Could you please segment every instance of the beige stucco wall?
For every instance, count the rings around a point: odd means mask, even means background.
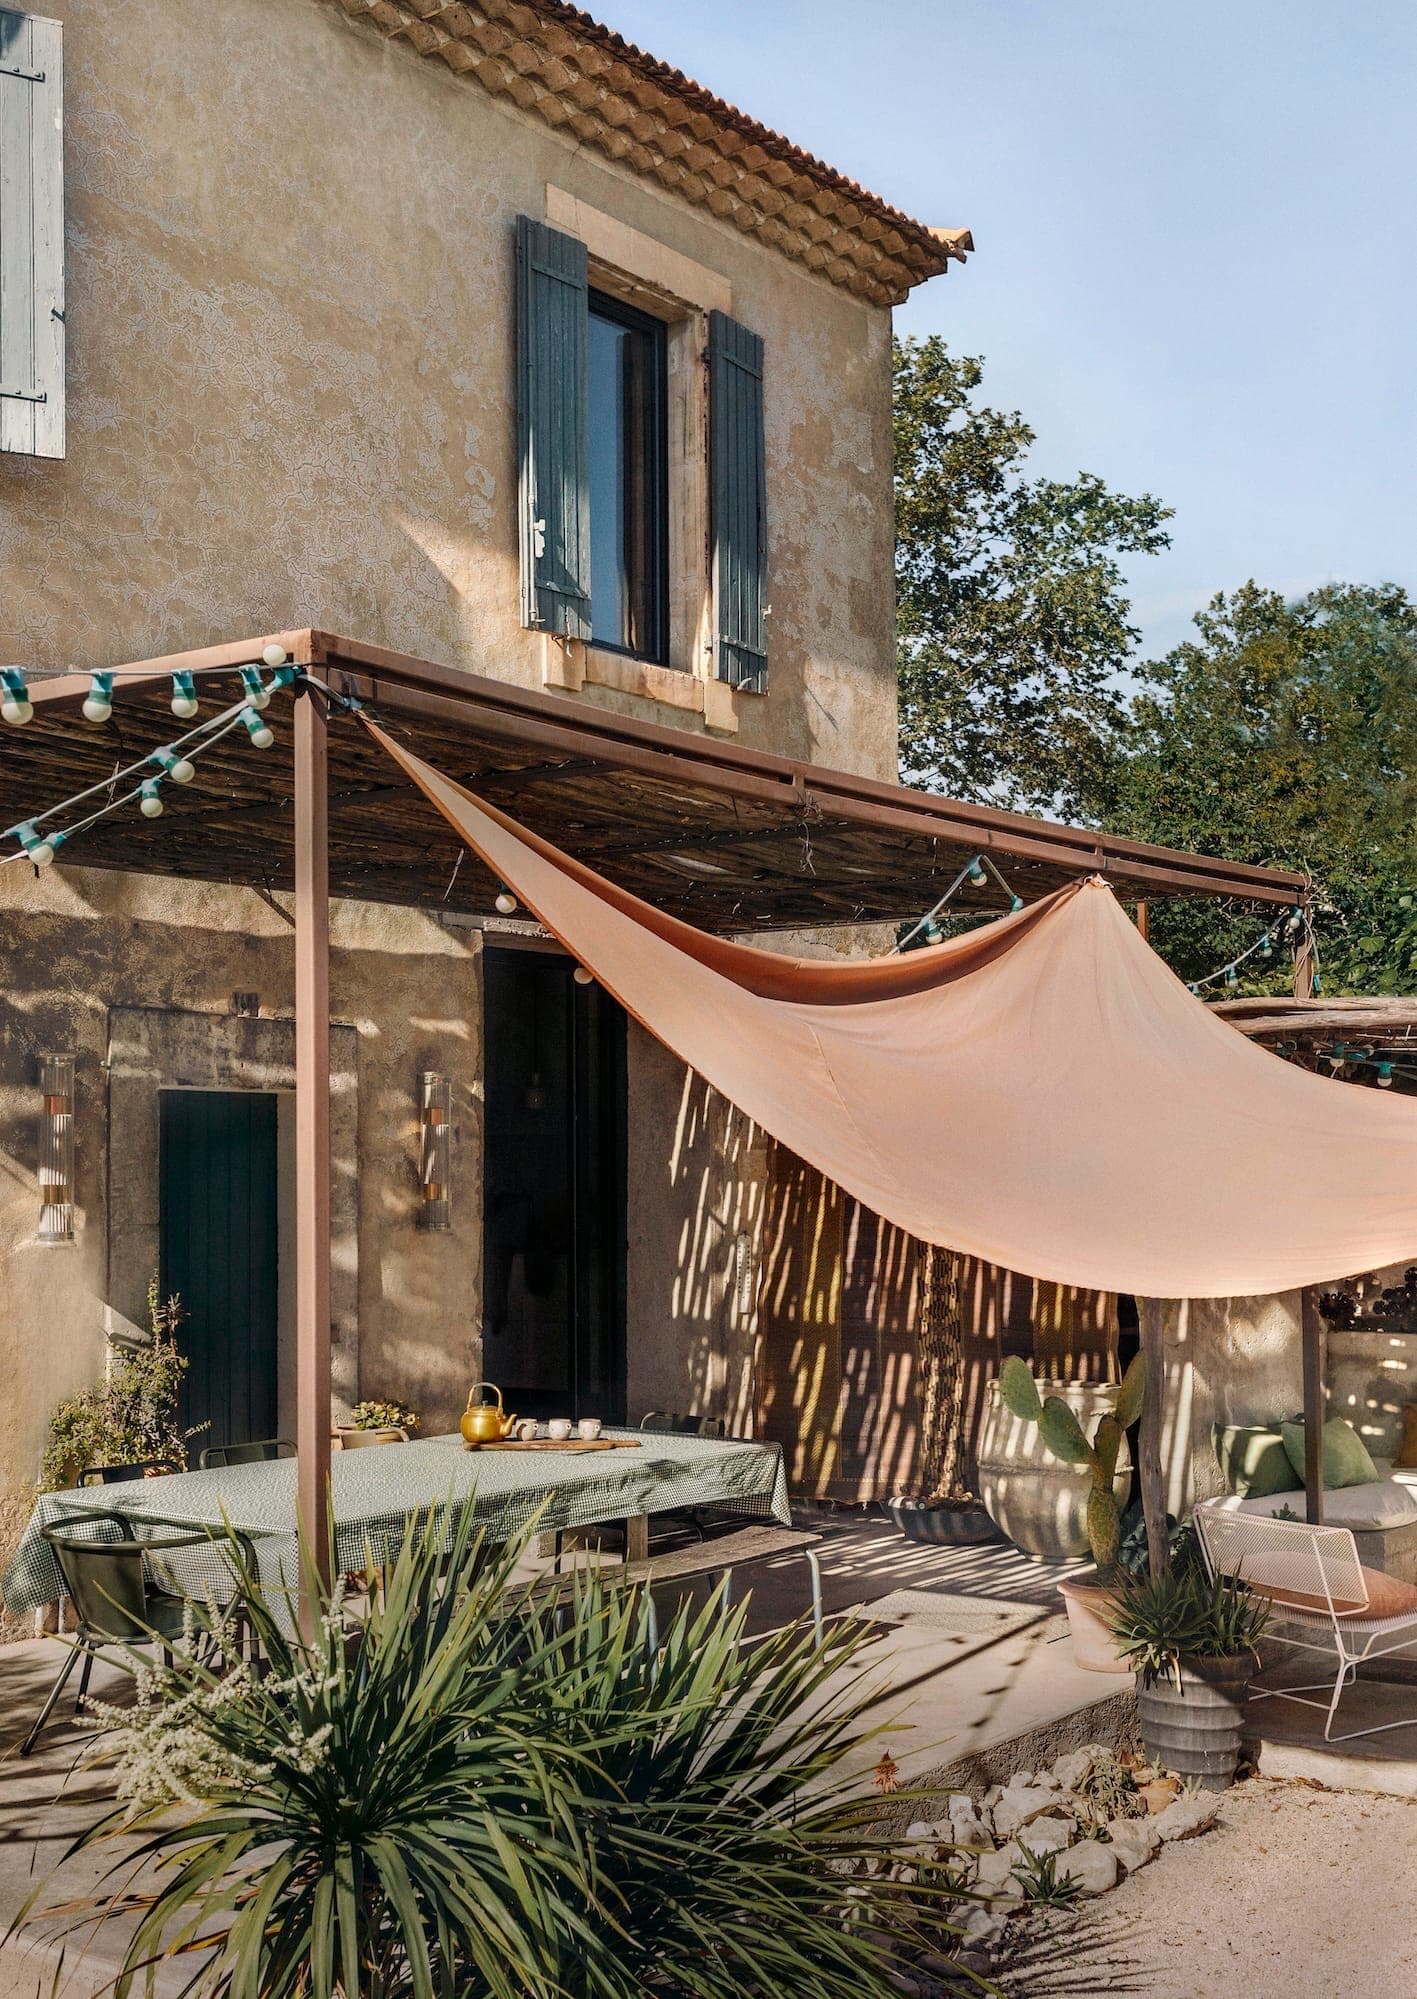
[[[519,211],[541,216],[548,181],[728,279],[736,315],[766,339],[772,682],[765,698],[740,698],[740,740],[880,776],[895,775],[889,318],[703,212],[679,203],[443,68],[386,43],[319,0],[230,0],[194,11],[188,0],[46,0],[67,29],[68,457],[56,462],[0,455],[0,656],[45,665],[101,665],[307,622],[536,686],[542,683],[542,640],[519,629],[515,511],[512,224]],[[653,714],[634,696],[582,695]]]
[[[734,315],[765,337],[771,618],[770,691],[738,699],[739,741],[877,776],[895,776],[889,317],[429,63],[358,28],[320,0],[232,0],[195,12],[185,0],[46,0],[66,28],[68,455],[61,462],[0,455],[0,659],[86,668],[311,623],[535,687],[543,683],[542,639],[519,628],[514,443],[513,221],[556,185],[728,280]],[[264,1014],[289,1016],[290,928],[254,895],[57,868],[40,882],[20,866],[0,874],[0,1366],[22,1387],[0,1402],[0,1474],[14,1483],[32,1476],[49,1407],[102,1365],[101,1309],[112,1289],[105,1242],[107,1177],[133,1164],[107,1152],[104,1055],[110,1009],[142,1005],[224,1016],[232,990],[260,989]],[[476,1365],[480,1304],[478,936],[413,914],[347,904],[336,910],[333,1014],[358,1029],[357,1155],[335,1166],[356,1181],[358,1389],[413,1400],[435,1427],[450,1423]],[[757,1134],[636,1029],[630,1048],[629,1406],[712,1409],[745,1428],[753,1411],[752,1299],[763,1164]],[[34,1054],[47,1045],[77,1052],[80,1238],[72,1248],[36,1248]],[[421,1065],[454,1075],[461,1129],[452,1236],[416,1233],[413,1077]],[[580,698],[695,729],[701,721],[631,695],[589,688]]]
[[[291,1017],[293,977],[292,933],[283,919],[249,891],[199,888],[79,869],[54,869],[38,880],[27,867],[0,870],[0,1371],[10,1388],[0,1399],[0,1489],[15,1489],[34,1477],[49,1411],[60,1397],[90,1384],[103,1370],[103,1305],[135,1317],[141,1308],[142,1253],[107,1241],[112,1181],[124,1177],[125,1210],[156,1215],[156,1156],[145,1146],[108,1147],[113,1022],[119,1009],[141,1008],[174,1027],[172,1066],[161,1082],[208,1084],[206,1072],[184,1073],[183,1050],[228,1037],[231,992],[258,991],[264,1026]],[[333,914],[332,1016],[357,1036],[355,1117],[336,1118],[335,1203],[357,1215],[357,1270],[348,1231],[336,1241],[335,1335],[358,1362],[338,1370],[345,1392],[395,1396],[419,1406],[429,1428],[451,1428],[474,1373],[480,1342],[480,940],[476,933],[450,932],[425,915],[343,902]],[[38,1246],[36,1055],[52,1047],[76,1054],[76,1239],[72,1245]],[[446,1235],[418,1231],[415,1076],[424,1066],[449,1073],[456,1093],[452,1228]],[[252,1086],[281,1087],[274,1072]]]
[[[1213,1447],[1214,1425],[1247,1424],[1291,1418],[1302,1405],[1302,1360],[1299,1292],[1274,1296],[1172,1301],[1138,1300],[1142,1314],[1160,1314],[1164,1329],[1165,1364],[1163,1449],[1168,1511],[1181,1518],[1197,1501],[1219,1495],[1225,1488]]]

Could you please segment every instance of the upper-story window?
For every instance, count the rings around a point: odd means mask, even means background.
[[[517,221],[518,505],[523,625],[577,648],[609,652],[719,680],[735,690],[765,691],[767,672],[767,551],[763,341],[718,304],[700,303],[626,267],[614,252],[633,255],[633,233],[611,219],[596,255],[596,283],[585,239],[524,216]],[[628,291],[665,305],[664,318],[628,302]]]
[[[667,342],[665,324],[599,291],[590,290],[588,314],[588,485],[591,642],[656,663],[667,656]]]

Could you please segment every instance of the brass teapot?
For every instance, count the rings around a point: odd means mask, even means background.
[[[472,1384],[466,1409],[460,1421],[460,1429],[466,1448],[503,1440],[512,1433],[517,1418],[504,1412],[502,1391],[493,1383],[485,1381]],[[496,1396],[496,1403],[473,1403],[478,1390],[491,1388]]]

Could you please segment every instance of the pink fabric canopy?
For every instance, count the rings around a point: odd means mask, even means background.
[[[1211,1015],[1147,946],[1102,879],[1085,880],[970,935],[905,955],[862,961],[799,960],[708,936],[634,898],[468,793],[369,724],[375,736],[486,864],[644,1027],[766,1130],[870,1208],[914,1235],[1048,1281],[1157,1298],[1261,1294],[1343,1277],[1417,1255],[1417,1103],[1296,1070]]]

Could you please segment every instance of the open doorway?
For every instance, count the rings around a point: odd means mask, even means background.
[[[501,1387],[508,1409],[529,1416],[597,1416],[614,1423],[625,1415],[626,1106],[625,1015],[599,987],[575,982],[572,962],[558,952],[489,946],[484,955],[485,1092],[483,1373]]]

